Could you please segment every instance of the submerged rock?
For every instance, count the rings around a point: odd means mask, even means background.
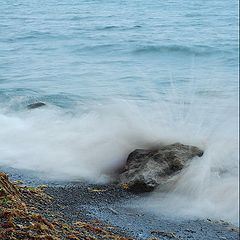
[[[28,110],[29,109],[33,109],[41,107],[46,106],[46,104],[42,102],[38,102],[34,103],[27,105]]]
[[[203,151],[198,148],[194,146],[182,145],[184,144],[176,143],[175,144],[167,145],[154,150],[137,149],[131,153],[128,157],[125,167],[123,171],[119,177],[119,183],[122,185],[127,186],[130,191],[139,192],[148,192],[154,190],[158,186],[166,182],[170,179],[174,177],[177,173],[185,167],[189,160],[195,157],[200,157],[203,155]]]

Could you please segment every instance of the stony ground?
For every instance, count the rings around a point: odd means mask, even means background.
[[[114,227],[105,224],[99,221],[83,221],[84,218],[80,214],[73,221],[64,214],[64,206],[55,203],[54,199],[50,196],[46,194],[44,190],[45,186],[33,187],[23,186],[19,185],[19,182],[10,182],[7,175],[0,171],[0,240],[17,240],[21,239],[28,240],[51,240],[70,239],[75,240],[84,239],[88,240],[103,239],[128,240],[129,238]]]
[[[208,240],[221,239],[234,240],[239,239],[239,229],[236,227],[224,221],[214,221],[210,219],[200,220],[173,219],[144,211],[138,207],[133,207],[135,202],[143,197],[142,195],[133,194],[122,188],[111,185],[96,185],[80,182],[69,183],[65,182],[58,182],[42,180],[26,172],[20,172],[13,169],[6,169],[10,174],[11,178],[15,180],[19,179],[24,180],[25,184],[34,186],[48,183],[47,186],[37,187],[20,187],[21,197],[22,201],[26,204],[31,214],[38,216],[33,220],[28,221],[34,223],[37,218],[40,222],[46,220],[46,224],[50,224],[48,234],[57,238],[41,238],[41,234],[36,238],[0,238],[1,239],[134,239],[139,240],[152,239],[185,239]],[[25,222],[20,222],[20,227]],[[42,225],[43,230],[47,228]]]
[[[134,239],[194,239],[198,240],[231,239],[239,239],[238,229],[225,221],[214,221],[210,219],[202,220],[188,220],[167,218],[164,216],[155,215],[137,208],[133,207],[131,203],[134,203],[143,196],[139,195],[135,195],[123,189],[112,186],[102,186],[79,183],[74,184],[69,184],[63,187],[50,187],[46,189],[46,192],[53,197],[54,201],[53,208],[57,210],[58,208],[64,214],[64,218],[71,222],[76,220],[81,216],[85,220],[100,220],[105,223],[116,227]]]

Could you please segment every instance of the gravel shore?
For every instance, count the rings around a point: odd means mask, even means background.
[[[113,185],[96,185],[83,182],[65,182],[47,181],[40,178],[34,177],[34,173],[25,171],[20,171],[15,169],[5,168],[4,171],[7,172],[12,180],[22,180],[25,184],[34,186],[47,183],[48,187],[44,191],[53,198],[51,204],[44,204],[44,202],[35,202],[33,198],[30,202],[41,212],[46,215],[59,216],[70,224],[79,221],[92,222],[96,221],[106,226],[112,226],[113,231],[117,234],[134,239],[185,239],[208,240],[222,239],[233,240],[239,239],[239,229],[236,227],[224,221],[214,221],[210,219],[200,219],[196,220],[176,219],[147,212],[133,204],[144,196],[134,194]]]

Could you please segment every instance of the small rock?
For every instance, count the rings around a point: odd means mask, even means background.
[[[46,104],[42,102],[38,102],[34,103],[27,105],[27,108],[30,109],[35,109],[41,107],[46,106]]]
[[[196,231],[189,229],[185,229],[186,232],[195,233],[196,233]]]
[[[160,235],[164,237],[173,238],[178,239],[178,237],[177,237],[175,232],[169,232],[161,231],[157,230],[159,231],[152,231],[151,234],[155,234]]]

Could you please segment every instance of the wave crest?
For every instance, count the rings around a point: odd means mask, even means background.
[[[203,45],[195,46],[173,45],[150,45],[148,46],[142,46],[134,50],[133,53],[138,54],[157,54],[161,53],[164,54],[169,53],[173,53],[187,55],[193,55],[202,56],[215,54],[220,53],[222,53],[222,51],[212,47],[208,46],[201,46]]]

